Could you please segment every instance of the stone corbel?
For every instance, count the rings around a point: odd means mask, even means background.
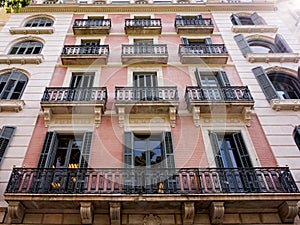
[[[45,108],[43,109],[44,119],[44,126],[47,127],[50,125],[52,114],[51,108]]]
[[[243,110],[242,114],[243,116],[244,121],[246,125],[246,126],[250,126],[251,124],[251,111],[252,113],[251,107],[244,107]]]
[[[23,206],[21,202],[17,201],[12,201],[14,202],[9,202],[8,207],[8,214],[10,218],[10,222],[13,223],[22,223],[25,211],[25,207]]]
[[[119,122],[119,126],[122,127],[124,126],[125,118],[125,107],[118,107]]]
[[[225,211],[224,202],[212,202],[210,206],[210,215],[211,223],[214,224],[223,224],[223,220]]]
[[[98,128],[101,122],[101,119],[102,111],[101,107],[95,107],[94,112],[95,110],[95,126]]]
[[[283,223],[293,223],[295,218],[297,215],[299,210],[297,205],[297,201],[285,201],[279,208],[279,214],[281,219]]]
[[[119,202],[111,202],[110,204],[109,202],[110,208],[110,217],[111,225],[121,225],[121,203]]]
[[[195,107],[192,108],[192,112],[194,124],[196,126],[200,126],[200,107],[193,106]]]
[[[173,129],[176,125],[176,108],[174,107],[170,107],[169,110],[170,124],[172,128],[173,126]]]
[[[93,206],[91,202],[81,202],[80,205],[80,210],[81,220],[82,224],[92,224],[93,222]]]
[[[184,202],[182,208],[183,208],[182,217],[183,225],[189,225],[193,224],[194,220],[195,211],[194,202]]]

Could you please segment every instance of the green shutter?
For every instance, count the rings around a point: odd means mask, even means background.
[[[219,147],[217,134],[211,131],[210,130],[209,135],[210,139],[214,155],[215,159],[216,165],[218,168],[224,168],[224,166],[220,150],[220,147]]]
[[[197,67],[195,70],[195,75],[196,81],[198,86],[201,87],[202,86],[201,81],[201,76],[199,71]]]
[[[265,75],[264,69],[260,66],[252,69],[252,71],[254,74],[265,95],[267,100],[270,101],[271,99],[275,99],[279,98],[277,93],[276,90],[271,82],[268,77],[266,73]]]
[[[217,76],[218,81],[220,86],[225,87],[225,86],[228,87],[230,86],[230,84],[229,80],[225,71],[220,71],[222,70],[218,71]]]
[[[242,24],[239,18],[236,14],[232,14],[230,18],[231,20],[233,25],[242,25]]]
[[[232,134],[234,142],[235,142],[235,146],[236,146],[239,157],[242,164],[242,167],[246,167],[248,168],[253,167],[252,163],[249,156],[248,151],[244,142],[241,132],[237,132]]]
[[[85,132],[84,134],[82,147],[81,149],[81,153],[79,163],[79,168],[88,168],[89,162],[90,152],[92,143],[93,133],[94,132]]]
[[[52,131],[50,131],[46,133],[46,134],[43,145],[40,155],[38,165],[37,167],[40,168],[44,168],[51,167],[55,158],[57,147],[58,141],[56,132]]]
[[[234,36],[234,40],[235,40],[242,53],[244,57],[246,57],[248,53],[252,53],[252,51],[247,41],[244,37],[243,34],[239,34]]]
[[[282,35],[278,34],[276,34],[275,39],[275,44],[278,51],[284,53],[291,53],[293,52],[291,48],[289,46],[285,40]]]
[[[165,159],[163,160],[167,163],[165,164],[167,168],[175,168],[175,162],[173,146],[172,135],[173,134],[169,131],[164,131],[162,134],[162,146]]]
[[[129,131],[130,132],[124,132],[124,155],[123,160],[125,169],[126,168],[132,168],[134,167],[133,162],[133,139],[134,137],[133,132]]]
[[[255,26],[256,25],[266,25],[266,23],[262,17],[260,16],[255,12],[251,14],[251,19]]]
[[[5,153],[8,148],[9,145],[13,135],[16,128],[11,126],[3,126],[0,135],[0,163],[1,163]]]

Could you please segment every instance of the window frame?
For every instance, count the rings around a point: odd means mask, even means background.
[[[24,27],[32,28],[41,27],[47,28],[49,27],[53,27],[54,23],[54,20],[47,17],[37,17],[33,18],[25,22]],[[42,24],[44,23],[44,25],[40,25]],[[35,26],[33,25],[36,24]]]
[[[42,42],[35,40],[30,40],[28,41],[21,41],[13,45],[10,49],[8,54],[13,55],[34,55],[41,54],[44,45]]]
[[[0,132],[0,165],[1,165],[7,151],[13,138],[14,132],[15,134],[16,127],[12,126],[3,126]]]

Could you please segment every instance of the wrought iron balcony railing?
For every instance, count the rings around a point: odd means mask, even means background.
[[[196,168],[170,169],[143,169],[139,168],[131,169],[103,169],[99,168],[83,169],[71,169],[39,168],[32,169],[28,168],[14,168],[6,189],[6,193],[46,194],[139,194],[143,193],[152,194],[211,194],[234,193],[298,193],[299,191],[289,169],[287,168],[275,167],[277,168],[214,168],[200,169]]]
[[[190,86],[186,88],[186,90],[185,97],[188,104],[191,102],[208,101],[253,101],[250,91],[247,86],[238,86],[218,87],[219,88],[213,87],[206,87],[204,88],[195,86],[195,87]]]
[[[107,91],[106,87],[81,88],[59,87],[49,87],[45,89],[43,96],[41,100],[43,102],[75,102],[102,102],[106,103],[107,99]]]
[[[125,19],[125,27],[160,27],[162,26],[161,21],[161,19]]]
[[[73,26],[73,28],[90,27],[111,27],[111,20],[109,19],[75,19]]]
[[[99,55],[108,56],[109,54],[109,46],[107,45],[90,46],[84,45],[65,45],[62,52],[62,55]]]
[[[179,47],[179,55],[188,54],[226,54],[228,53],[226,48],[224,44],[204,44],[190,45],[180,44]]]
[[[115,90],[115,100],[121,102],[119,101],[126,102],[141,102],[139,101],[166,102],[177,101],[179,100],[177,87],[116,87]]]
[[[167,47],[167,45],[165,44],[136,44],[134,45],[122,45],[122,55],[142,55],[140,54],[147,55],[164,55],[168,54]]]
[[[180,19],[175,19],[175,28],[182,26],[194,26],[192,27],[201,26],[213,26],[213,23],[211,18],[184,18]]]

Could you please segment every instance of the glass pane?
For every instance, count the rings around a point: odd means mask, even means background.
[[[134,166],[145,166],[147,165],[146,160],[146,151],[142,150],[135,149],[134,152]]]
[[[61,168],[65,167],[66,157],[67,153],[67,149],[62,148],[64,149],[59,148],[58,150],[57,148],[56,158],[55,156],[54,165],[52,165],[56,168]]]

